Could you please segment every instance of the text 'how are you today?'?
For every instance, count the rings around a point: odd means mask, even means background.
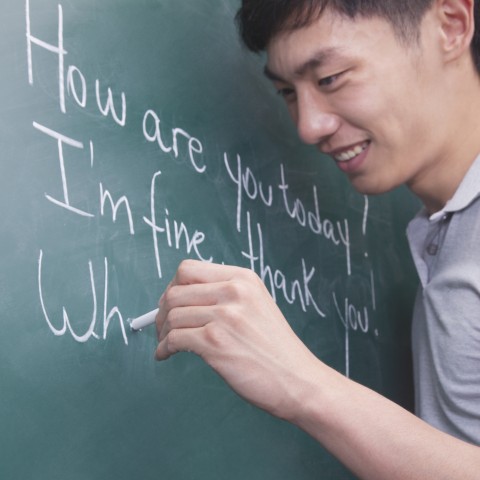
[[[340,251],[345,260],[343,276],[352,275],[350,223],[348,219],[332,220],[321,213],[318,189],[314,184],[305,189],[310,195],[310,204],[291,193],[287,169],[283,163],[276,165],[275,181],[261,179],[240,155],[225,152],[220,160],[225,178],[236,198],[235,211],[231,212],[232,229],[248,243],[236,253],[263,279],[274,299],[297,305],[304,312],[311,312],[319,319],[325,319],[329,310],[333,310],[344,327],[347,341],[350,330],[369,333],[369,310],[375,309],[373,272],[371,276],[371,299],[368,305],[356,305],[346,296],[324,294],[321,298],[312,286],[321,272],[304,258],[298,258],[298,278],[293,278],[267,261],[264,249],[266,232],[261,222],[253,220],[249,205],[268,211],[274,204],[280,205],[288,220],[310,235],[322,238],[330,248]],[[173,159],[181,158],[187,161],[177,168],[188,168],[201,177],[208,169],[206,143],[181,126],[167,128],[153,108],[145,108],[140,125],[130,125],[128,97],[124,91],[115,92],[100,78],[90,78],[72,62],[65,44],[63,8],[61,4],[52,10],[57,26],[55,40],[42,38],[36,31],[34,16],[31,12],[31,0],[26,0],[25,9],[27,81],[31,88],[35,88],[36,72],[46,57],[52,62],[52,79],[58,93],[57,105],[59,114],[81,115],[86,108],[93,105],[99,116],[121,132],[128,128],[130,133],[138,131],[138,141]],[[151,232],[152,267],[158,279],[163,279],[163,255],[171,249],[206,262],[222,262],[209,242],[208,233],[179,219],[171,207],[161,204],[161,191],[168,188],[169,180],[166,170],[157,168],[151,172],[148,196],[149,202],[143,214],[135,214],[127,194],[114,195],[105,181],[98,181],[97,201],[78,205],[74,188],[79,188],[69,175],[69,156],[75,151],[84,153],[85,164],[91,173],[95,164],[95,145],[91,138],[75,138],[49,125],[48,121],[38,116],[32,119],[32,126],[52,149],[59,175],[61,194],[45,193],[45,201],[78,218],[79,223],[97,217],[110,215],[114,224],[120,214],[127,219],[126,231],[134,238],[146,226]],[[39,248],[37,271],[38,291],[42,313],[49,329],[56,336],[70,334],[75,341],[83,343],[92,340],[105,340],[111,328],[119,328],[124,342],[128,346],[127,320],[118,305],[111,304],[109,288],[110,272],[116,265],[105,255],[100,268],[90,257],[76,273],[84,278],[91,308],[91,316],[86,326],[80,331],[67,307],[63,307],[60,315],[50,312],[49,301],[56,293],[48,291],[46,278],[53,275],[55,260],[44,248]],[[369,203],[365,197],[364,229],[367,221]],[[85,120],[93,118],[90,111]]]

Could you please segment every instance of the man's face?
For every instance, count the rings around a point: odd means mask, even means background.
[[[356,189],[363,193],[379,193],[387,191],[405,182],[415,190],[415,185],[424,181],[445,151],[447,127],[442,116],[441,87],[437,87],[442,64],[433,43],[436,36],[430,34],[432,22],[424,21],[421,43],[408,46],[400,43],[389,23],[379,18],[359,18],[351,20],[327,10],[320,18],[304,28],[282,32],[273,38],[267,47],[268,61],[265,71],[285,100],[302,140],[315,145],[334,159],[341,170],[346,173]]]

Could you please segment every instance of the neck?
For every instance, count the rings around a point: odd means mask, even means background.
[[[408,184],[413,193],[419,197],[430,214],[442,209],[452,197],[459,186],[476,157],[480,154],[480,123],[477,118],[480,110],[480,79],[475,72],[470,78],[470,82],[458,82],[449,98],[451,98],[448,119],[443,130],[438,131],[436,135],[444,135],[445,140],[440,143],[441,148],[437,151],[428,168]]]

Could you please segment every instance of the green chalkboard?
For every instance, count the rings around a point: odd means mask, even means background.
[[[0,266],[0,478],[45,480],[156,479],[263,480],[352,479],[349,473],[303,432],[243,402],[196,356],[183,353],[161,364],[152,360],[157,338],[153,327],[131,334],[128,319],[153,309],[180,261],[187,257],[251,267],[261,275],[298,335],[326,363],[408,407],[412,407],[409,339],[410,307],[416,284],[404,235],[405,224],[419,206],[405,189],[375,199],[356,194],[329,159],[300,144],[283,105],[262,75],[263,58],[246,53],[240,46],[233,20],[238,5],[236,0],[59,0],[3,0],[1,4],[0,55],[1,60],[0,91]]]

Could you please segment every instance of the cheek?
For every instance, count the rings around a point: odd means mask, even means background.
[[[333,95],[331,104],[333,108],[344,117],[353,121],[356,119],[363,122],[379,116],[383,113],[386,94],[381,91],[374,83],[363,78],[361,78],[345,86],[345,88],[340,90]]]
[[[339,99],[339,106],[345,113],[344,117],[353,127],[366,131],[373,140],[380,144],[395,142],[405,142],[418,129],[418,110],[412,100],[400,85],[393,85],[381,86],[372,84],[368,87],[353,89]]]
[[[371,136],[375,136],[378,129],[384,122],[386,118],[390,115],[389,109],[383,106],[387,103],[380,101],[377,97],[369,95],[365,92],[358,94],[352,93],[337,99],[334,108],[335,110],[346,123],[352,127],[366,132]]]

